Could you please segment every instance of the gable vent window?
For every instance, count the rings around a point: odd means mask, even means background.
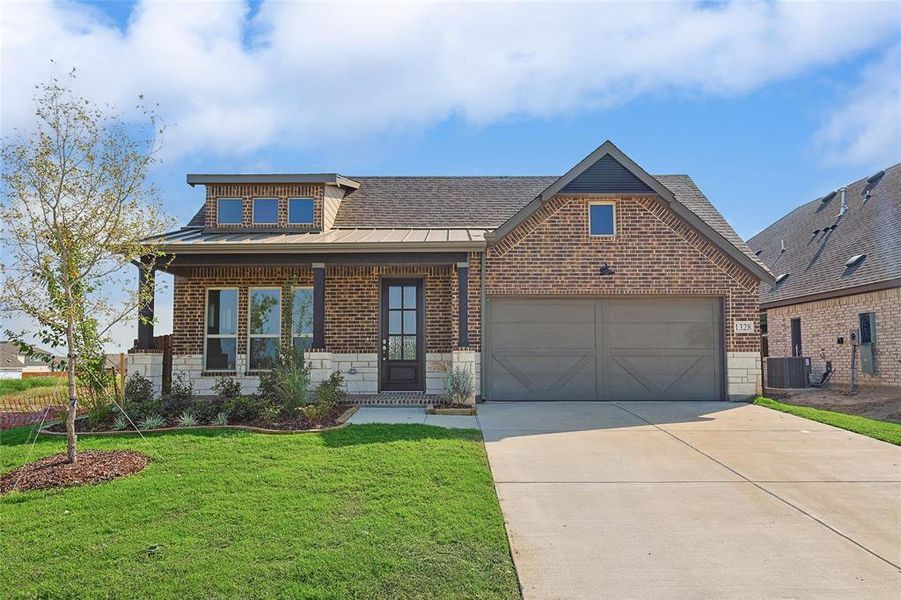
[[[230,225],[235,224],[239,225],[242,224],[243,214],[243,202],[241,198],[219,198],[217,201],[217,224],[221,225],[226,224]]]
[[[615,202],[594,202],[589,204],[589,227],[591,236],[601,236],[610,237],[615,235]]]
[[[845,267],[849,268],[857,265],[865,259],[867,255],[865,254],[858,254],[860,255],[855,255],[849,258],[845,263]]]
[[[278,198],[255,198],[253,201],[253,224],[278,224]]]
[[[289,198],[289,224],[297,224],[308,225],[313,224],[314,218],[314,200],[311,198]]]

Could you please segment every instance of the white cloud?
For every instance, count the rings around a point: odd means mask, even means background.
[[[726,95],[739,94],[816,67],[838,61],[884,42],[901,31],[901,18],[893,3],[736,3],[706,7],[686,3],[562,4],[349,4],[266,2],[251,20],[246,4],[222,2],[144,2],[137,7],[124,33],[91,10],[77,4],[45,1],[2,5],[3,129],[25,124],[30,116],[33,85],[50,75],[49,59],[54,57],[62,71],[76,65],[82,93],[127,109],[139,93],[158,103],[171,128],[167,139],[170,156],[201,150],[241,157],[272,144],[297,146],[321,144],[323,135],[346,139],[406,128],[426,128],[455,114],[478,126],[520,115],[542,117],[620,104],[640,94],[655,92]],[[841,125],[829,126],[841,134]]]
[[[830,113],[815,137],[827,164],[861,165],[884,167],[901,159],[901,43],[888,50],[882,59],[865,70],[859,83],[849,90],[846,103]]]

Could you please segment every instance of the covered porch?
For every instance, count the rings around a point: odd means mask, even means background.
[[[176,253],[159,269],[174,275],[171,350],[172,377],[185,376],[199,395],[214,394],[213,387],[221,376],[237,378],[244,393],[253,393],[258,387],[260,373],[270,368],[280,347],[294,347],[310,365],[314,385],[339,370],[344,376],[350,400],[364,404],[420,404],[434,401],[443,391],[447,373],[457,367],[470,371],[479,394],[480,356],[479,350],[480,252],[454,250],[403,252],[284,252],[244,253],[230,252]],[[161,392],[163,352],[154,348],[154,302],[142,306],[136,343],[129,355],[129,372],[142,372]],[[154,286],[155,273],[139,265],[139,285]]]

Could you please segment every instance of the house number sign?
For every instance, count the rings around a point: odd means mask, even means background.
[[[734,333],[739,334],[746,334],[755,332],[754,321],[734,321]]]

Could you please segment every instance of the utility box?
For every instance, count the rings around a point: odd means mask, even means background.
[[[859,313],[859,321],[858,338],[861,366],[861,372],[868,374],[874,374],[876,371],[876,355],[875,351],[876,337],[876,321],[874,312]]]
[[[809,375],[811,371],[811,361],[809,357],[779,357],[777,358],[767,358],[767,387],[784,389],[789,388],[804,388],[809,387]]]

